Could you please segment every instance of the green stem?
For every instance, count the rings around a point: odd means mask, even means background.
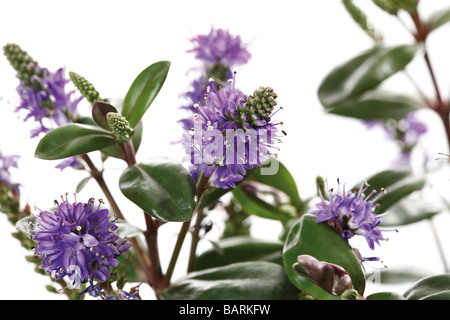
[[[154,290],[157,298],[159,299],[159,292],[163,287],[164,281],[164,277],[162,272],[159,254],[158,243],[158,234],[159,222],[155,219],[148,213],[144,211],[144,215],[147,229],[144,234],[149,252],[149,256],[151,264],[150,272],[151,276],[149,279],[150,280],[150,284]],[[125,160],[129,167],[136,165],[135,151],[131,140],[119,144],[125,156]]]
[[[163,282],[165,288],[170,284],[171,278],[183,244],[191,223],[191,220],[183,222],[183,223],[178,236],[167,271]],[[197,186],[197,199],[196,206],[194,211],[193,216],[199,211],[199,207],[204,193],[206,191],[208,182],[209,182],[209,178],[204,176],[203,172],[198,181]],[[193,251],[191,246],[191,255]]]
[[[431,227],[432,233],[433,234],[440,257],[443,264],[444,269],[445,273],[449,273],[450,271],[444,252],[441,242],[439,238],[438,233],[434,224],[434,222],[431,217],[429,220],[429,222]]]

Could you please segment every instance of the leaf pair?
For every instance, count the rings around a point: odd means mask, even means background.
[[[35,156],[42,159],[51,160],[60,159],[93,151],[104,149],[116,144],[116,140],[110,131],[105,118],[108,112],[118,112],[115,108],[105,103],[97,105],[93,110],[93,119],[97,125],[91,124],[81,124],[75,123],[62,126],[53,130],[41,139],[36,149]],[[166,78],[170,65],[168,61],[162,61],[153,64],[140,73],[131,86],[124,100],[122,111],[122,115],[127,119],[131,127],[135,128],[159,92]],[[106,149],[107,154],[117,155],[117,150],[111,149]]]
[[[389,48],[377,46],[338,66],[327,75],[319,87],[318,94],[319,100],[328,112],[345,116],[368,120],[373,119],[384,119],[389,118],[400,119],[407,113],[418,109],[421,102],[402,95],[373,91],[384,81],[399,71],[403,70],[421,48],[420,44],[405,45]]]

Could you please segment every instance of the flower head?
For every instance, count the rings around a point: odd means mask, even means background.
[[[374,250],[375,244],[379,244],[379,240],[384,240],[381,231],[378,227],[384,214],[376,214],[373,212],[376,207],[376,202],[382,193],[380,193],[372,198],[376,193],[375,189],[365,197],[364,192],[368,188],[363,184],[357,192],[346,192],[345,186],[342,191],[338,180],[338,190],[334,193],[332,190],[328,191],[327,200],[320,191],[321,202],[316,204],[316,209],[312,210],[311,213],[317,215],[317,222],[326,222],[347,241],[355,235],[360,235],[365,238],[370,248]]]
[[[9,170],[11,166],[12,167],[18,168],[17,159],[18,161],[19,156],[15,155],[4,155],[0,150],[0,183],[1,183],[8,188],[13,187],[14,189],[17,188],[17,184],[12,184]]]
[[[232,36],[227,30],[211,28],[210,34],[204,35],[198,35],[190,40],[195,44],[194,48],[187,52],[194,52],[196,58],[206,63],[214,64],[218,64],[218,63],[229,66],[234,65],[241,65],[247,63],[251,56],[243,44],[239,36]]]
[[[242,91],[235,89],[235,79],[231,79],[225,87],[217,89],[213,79],[210,80],[204,100],[194,104],[195,113],[190,120],[190,130],[185,133],[182,142],[191,158],[191,162],[194,166],[191,171],[193,177],[197,179],[197,174],[203,171],[205,175],[209,177],[214,173],[211,179],[216,186],[225,189],[236,186],[235,183],[243,179],[247,169],[251,169],[255,165],[261,166],[271,156],[275,155],[272,150],[278,150],[274,145],[280,142],[279,131],[276,127],[282,123],[272,123],[272,116],[279,110],[272,112],[276,103],[273,99],[277,97],[271,89],[264,88],[247,97]],[[258,97],[261,90],[271,92],[269,104]]]
[[[66,195],[62,203],[57,203],[58,207],[55,212],[41,211],[37,219],[33,238],[37,243],[35,250],[36,256],[43,259],[40,267],[50,274],[53,278],[58,280],[67,275],[74,285],[94,278],[101,282],[106,281],[110,276],[109,267],[117,266],[119,262],[116,258],[130,247],[130,243],[122,239],[115,233],[117,226],[114,222],[109,221],[108,210],[100,208],[100,204],[95,208],[92,200],[85,204],[80,202],[69,203]]]

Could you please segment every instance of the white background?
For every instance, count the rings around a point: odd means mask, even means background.
[[[17,43],[43,66],[51,70],[61,67],[77,72],[91,81],[104,98],[121,99],[138,73],[151,63],[168,59],[172,64],[165,85],[144,118],[144,139],[137,157],[141,161],[156,156],[166,156],[181,162],[184,153],[179,146],[171,143],[181,137],[182,131],[177,122],[183,115],[177,108],[185,102],[179,97],[188,87],[190,79],[185,73],[198,64],[191,54],[185,52],[192,47],[188,39],[199,33],[208,33],[211,27],[228,29],[232,34],[241,36],[252,56],[248,64],[237,69],[237,86],[245,92],[251,92],[261,85],[271,85],[279,95],[279,104],[285,109],[277,115],[285,124],[284,130],[288,133],[281,146],[280,159],[292,173],[304,198],[314,195],[316,175],[327,177],[333,186],[337,178],[352,185],[377,172],[388,168],[398,152],[396,146],[385,139],[381,130],[369,131],[357,120],[325,114],[317,98],[317,88],[327,73],[338,64],[371,47],[373,43],[353,22],[339,0],[302,1],[230,0],[222,2],[208,1],[77,1],[1,1],[0,6],[0,44]],[[53,168],[58,162],[40,160],[33,157],[38,140],[28,138],[32,123],[22,121],[23,114],[12,113],[19,102],[15,91],[18,81],[6,58],[0,58],[0,149],[7,154],[20,154],[20,170],[11,169],[14,180],[22,184],[23,202],[46,210],[64,192],[74,193],[76,184],[87,174],[69,169],[62,172]],[[7,221],[4,215],[0,215],[0,299],[64,299],[62,295],[49,294],[44,288],[49,280],[33,271],[34,266],[23,259],[29,253],[9,234],[15,230]],[[379,256],[389,268],[405,267],[433,274],[444,272],[428,222],[400,228],[398,233],[389,233],[389,240],[373,253],[365,254]],[[450,32],[449,26],[443,26],[429,38],[429,50],[445,99],[450,89],[448,36]],[[365,9],[374,25],[383,34],[387,45],[410,43],[414,40],[395,18],[384,13],[367,0],[354,1]],[[449,152],[442,125],[435,114],[425,110],[419,113],[430,129],[419,145],[429,153],[432,167],[443,163],[435,160],[439,152]],[[122,196],[117,186],[117,180],[126,163],[108,159],[106,178],[122,209],[131,222],[143,226],[142,212]],[[180,224],[160,228],[161,255],[165,269]],[[422,58],[418,56],[407,68],[428,94],[433,95],[430,78]],[[254,218],[253,236],[276,239],[280,230],[277,223]],[[450,249],[448,230],[450,219],[447,211],[433,219],[449,259]],[[448,196],[450,172],[445,170],[438,175],[431,194]],[[399,73],[385,84],[393,90],[415,91],[403,73]],[[449,7],[450,1],[421,0],[420,9],[424,17],[437,9]],[[100,190],[92,181],[77,197],[81,201],[93,197],[102,198]],[[408,283],[382,289],[403,293]],[[380,291],[380,286],[368,283],[367,293]],[[185,267],[181,261],[174,277],[183,276]],[[152,298],[151,290],[142,285],[144,298]],[[88,115],[88,104],[84,100],[80,105],[81,111]],[[221,225],[217,224],[210,237],[220,232]],[[414,157],[416,166],[423,160],[419,154]],[[402,18],[409,26],[410,20],[403,14]],[[200,249],[209,247],[206,241],[201,244]],[[357,245],[366,246],[364,240]]]

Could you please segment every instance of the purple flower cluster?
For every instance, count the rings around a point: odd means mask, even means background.
[[[57,203],[58,208],[55,212],[41,211],[36,221],[33,239],[38,243],[35,252],[36,257],[43,259],[40,267],[57,280],[67,276],[75,287],[82,282],[88,281],[92,282],[94,278],[101,282],[106,281],[110,276],[109,267],[116,267],[120,263],[116,258],[130,247],[132,243],[120,238],[115,232],[117,225],[113,222],[109,221],[108,210],[100,208],[100,203],[96,209],[92,199],[87,203],[70,203],[66,196],[61,203]]]
[[[243,179],[247,169],[251,169],[255,165],[261,166],[269,157],[275,155],[272,150],[277,148],[273,145],[280,142],[279,131],[276,127],[282,123],[271,123],[272,117],[278,110],[272,113],[273,107],[276,103],[272,98],[272,105],[269,112],[262,115],[260,110],[255,110],[254,101],[235,88],[235,79],[230,79],[226,87],[217,90],[214,80],[210,79],[206,94],[202,102],[200,101],[194,105],[196,112],[189,121],[189,125],[192,129],[184,133],[182,142],[190,159],[192,166],[191,173],[195,180],[202,171],[215,186],[225,189],[237,187],[235,183]]]
[[[327,200],[320,191],[321,202],[316,204],[316,209],[309,212],[317,216],[317,222],[326,222],[347,241],[355,235],[360,235],[365,238],[372,251],[377,243],[379,246],[379,240],[385,240],[380,230],[378,227],[384,214],[376,214],[373,212],[376,206],[376,202],[382,194],[382,192],[372,198],[376,193],[375,189],[366,196],[364,194],[368,187],[363,184],[360,188],[358,192],[346,192],[345,186],[342,191],[338,180],[338,190],[334,194],[332,190],[328,191]]]
[[[13,184],[11,180],[10,171],[9,169],[12,167],[18,168],[17,159],[18,161],[19,156],[15,155],[4,155],[0,150],[0,183],[4,185],[5,187],[10,188],[16,189],[18,186],[17,184]]]
[[[394,120],[390,121],[373,120],[364,122],[369,130],[375,126],[381,126],[389,140],[396,141],[399,145],[400,149],[400,153],[397,159],[392,163],[393,167],[410,167],[411,157],[411,153],[413,149],[418,143],[421,137],[428,131],[427,126],[416,117],[414,113],[408,113],[403,118],[398,121]]]
[[[17,107],[16,111],[25,110],[27,114],[24,120],[32,118],[37,122],[39,126],[31,132],[31,137],[36,137],[41,133],[45,133],[51,130],[50,126],[54,125],[61,126],[71,122],[77,118],[77,104],[81,101],[82,97],[73,100],[72,96],[75,91],[66,92],[65,86],[70,80],[65,77],[64,69],[60,68],[56,72],[52,73],[43,68],[43,75],[42,79],[36,76],[31,76],[31,86],[27,86],[23,80],[16,90],[21,98],[21,104]],[[36,91],[33,84],[39,82],[43,90]],[[49,119],[48,123],[44,123],[45,119]]]
[[[40,134],[50,131],[52,127],[65,125],[71,122],[77,118],[77,106],[83,97],[73,99],[72,96],[75,90],[66,93],[66,85],[70,80],[66,78],[64,69],[60,68],[56,72],[52,73],[46,69],[42,69],[42,78],[35,75],[30,78],[31,85],[26,85],[25,81],[21,81],[21,84],[18,86],[17,91],[21,100],[21,104],[16,109],[16,111],[24,110],[26,114],[24,122],[31,118],[38,123],[37,127],[31,130],[31,138],[36,137]],[[62,170],[70,166],[75,169],[79,169],[83,167],[76,157],[72,157],[60,163],[57,167]],[[36,90],[36,88],[42,88],[42,90]]]
[[[195,112],[193,105],[201,101],[206,93],[206,89],[208,85],[208,79],[212,77],[219,83],[223,82],[232,77],[232,67],[247,63],[251,56],[246,47],[242,42],[239,36],[233,36],[227,30],[211,28],[210,33],[205,35],[199,35],[191,39],[193,45],[192,49],[187,51],[194,53],[196,58],[201,62],[200,72],[200,76],[193,81],[190,86],[190,90],[182,95],[189,102],[180,108],[186,110],[191,114]],[[180,121],[186,131],[190,129],[189,120],[184,119]]]
[[[239,36],[232,36],[228,31],[221,29],[213,29],[212,27],[210,33],[206,35],[199,35],[191,39],[195,47],[187,52],[194,52],[196,58],[205,63],[212,64],[217,64],[219,63],[227,66],[240,65],[247,63],[251,56],[243,44]]]

